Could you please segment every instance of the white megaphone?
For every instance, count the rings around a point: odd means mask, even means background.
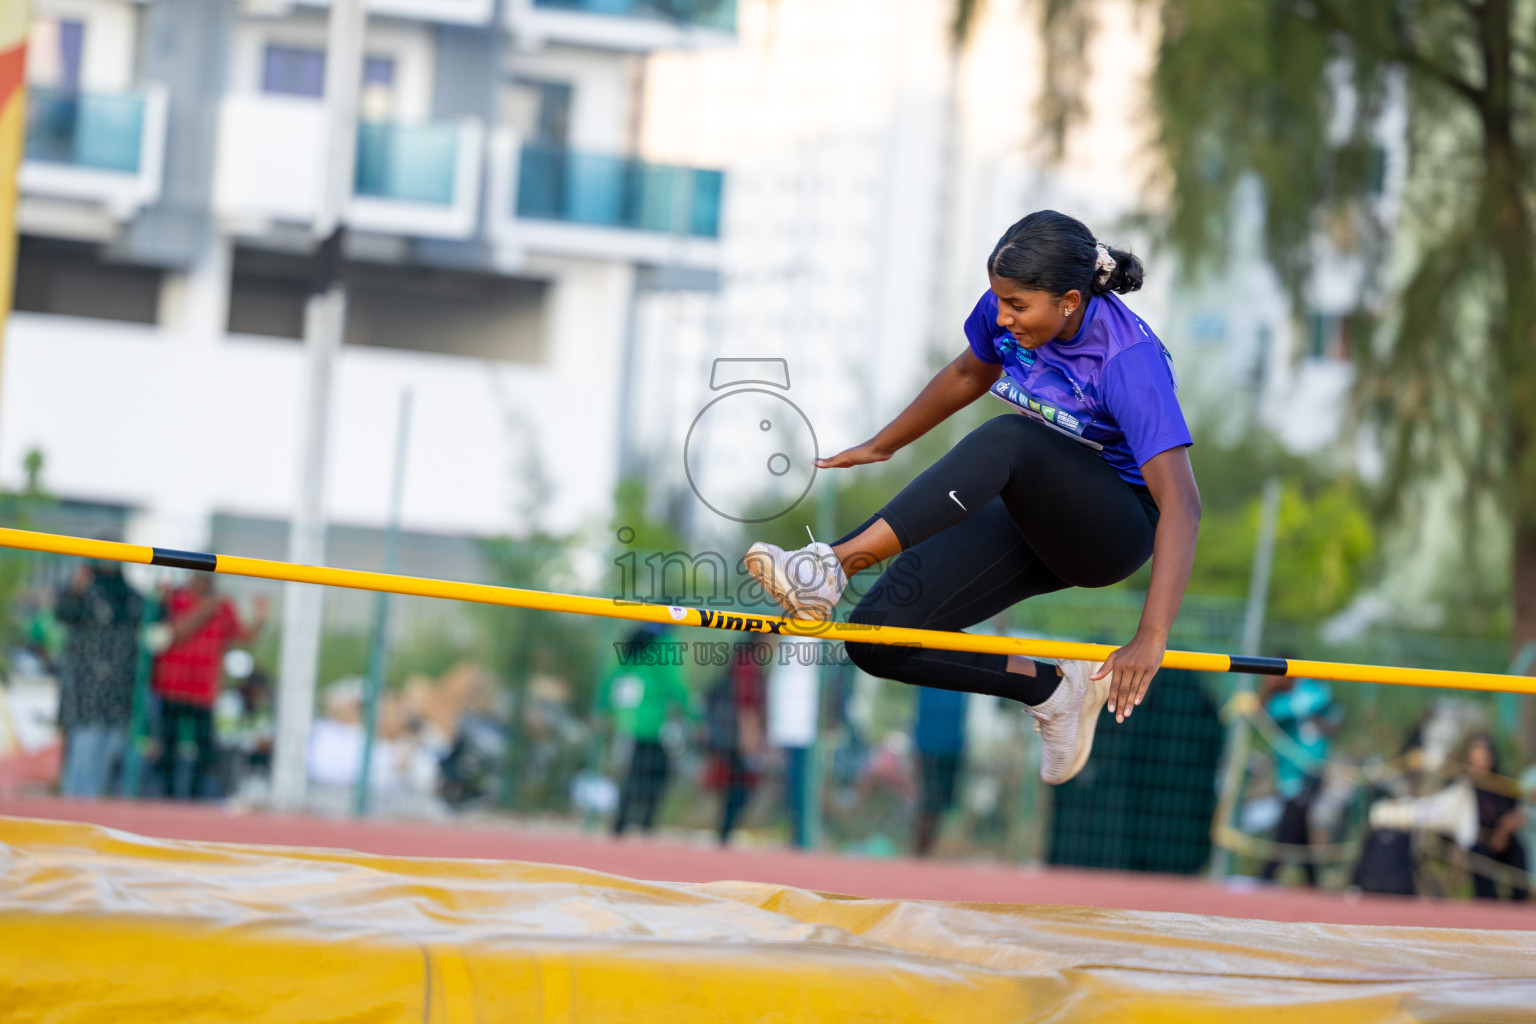
[[[1368,814],[1371,827],[1406,831],[1423,830],[1451,836],[1463,848],[1471,848],[1477,839],[1479,819],[1475,793],[1469,780],[1460,780],[1429,796],[1416,798],[1410,797],[1382,800],[1372,805]]]

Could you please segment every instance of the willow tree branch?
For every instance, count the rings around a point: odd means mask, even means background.
[[[1485,89],[1465,79],[1454,70],[1442,64],[1416,45],[1402,22],[1394,25],[1394,42],[1385,46],[1381,41],[1367,38],[1343,14],[1340,8],[1330,0],[1310,0],[1310,5],[1322,22],[1330,29],[1348,38],[1361,47],[1375,51],[1381,57],[1399,63],[1436,81],[1460,95],[1477,107],[1481,107],[1485,97]],[[1470,6],[1467,13],[1476,14]]]
[[[951,44],[958,49],[967,43],[973,28],[978,8],[978,0],[956,0],[952,13],[951,26]]]

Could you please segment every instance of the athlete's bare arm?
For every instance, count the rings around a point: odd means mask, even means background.
[[[967,349],[937,373],[914,400],[889,424],[868,441],[827,458],[816,460],[817,468],[841,468],[886,461],[898,450],[920,437],[954,413],[986,393],[1001,373],[1001,366],[984,362]]]
[[[1158,454],[1140,468],[1161,515],[1155,533],[1151,579],[1141,619],[1134,639],[1110,655],[1095,678],[1114,672],[1107,706],[1120,722],[1140,703],[1166,651],[1168,636],[1188,584],[1194,560],[1201,509],[1200,498],[1186,448],[1181,446]]]

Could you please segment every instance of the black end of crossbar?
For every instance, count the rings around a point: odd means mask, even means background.
[[[1289,672],[1287,659],[1241,656],[1230,656],[1230,671],[1237,673],[1284,676]]]
[[[214,572],[217,568],[217,556],[211,553],[191,552],[153,547],[151,565],[208,572]]]

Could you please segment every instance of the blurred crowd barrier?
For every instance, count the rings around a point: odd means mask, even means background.
[[[1505,697],[1304,681],[1265,681],[1165,670],[1134,719],[1101,722],[1093,757],[1079,777],[1058,788],[1039,783],[1039,741],[1021,708],[996,698],[912,688],[859,673],[835,643],[800,639],[736,641],[597,621],[579,638],[588,672],[542,656],[513,661],[485,637],[484,610],[425,600],[396,624],[394,670],[373,712],[374,740],[367,742],[363,648],[347,618],[332,620],[322,658],[322,690],[307,754],[311,808],[341,814],[353,806],[366,749],[371,813],[434,819],[513,815],[587,833],[657,833],[739,845],[797,845],[875,857],[905,855],[1179,873],[1211,870],[1290,883],[1455,895],[1477,889],[1517,898],[1526,886],[1535,772],[1515,742]],[[10,552],[0,557],[0,595],[9,621],[0,720],[0,784],[79,795],[265,803],[274,740],[278,592],[240,581],[157,570],[115,575],[115,567]],[[1502,670],[1494,643],[1380,630],[1328,645],[1319,630],[1272,624],[1275,647],[1319,659],[1396,661],[1438,668]],[[1012,633],[1110,642],[1133,631],[1141,595],[1128,591],[1079,591],[1032,600],[992,627]],[[1180,618],[1172,646],[1232,652],[1242,623],[1238,602],[1192,596]],[[1377,828],[1381,801],[1399,801],[1398,828]],[[1237,767],[1227,764],[1237,723],[1250,730]],[[537,631],[496,620],[491,634],[527,638]]]

